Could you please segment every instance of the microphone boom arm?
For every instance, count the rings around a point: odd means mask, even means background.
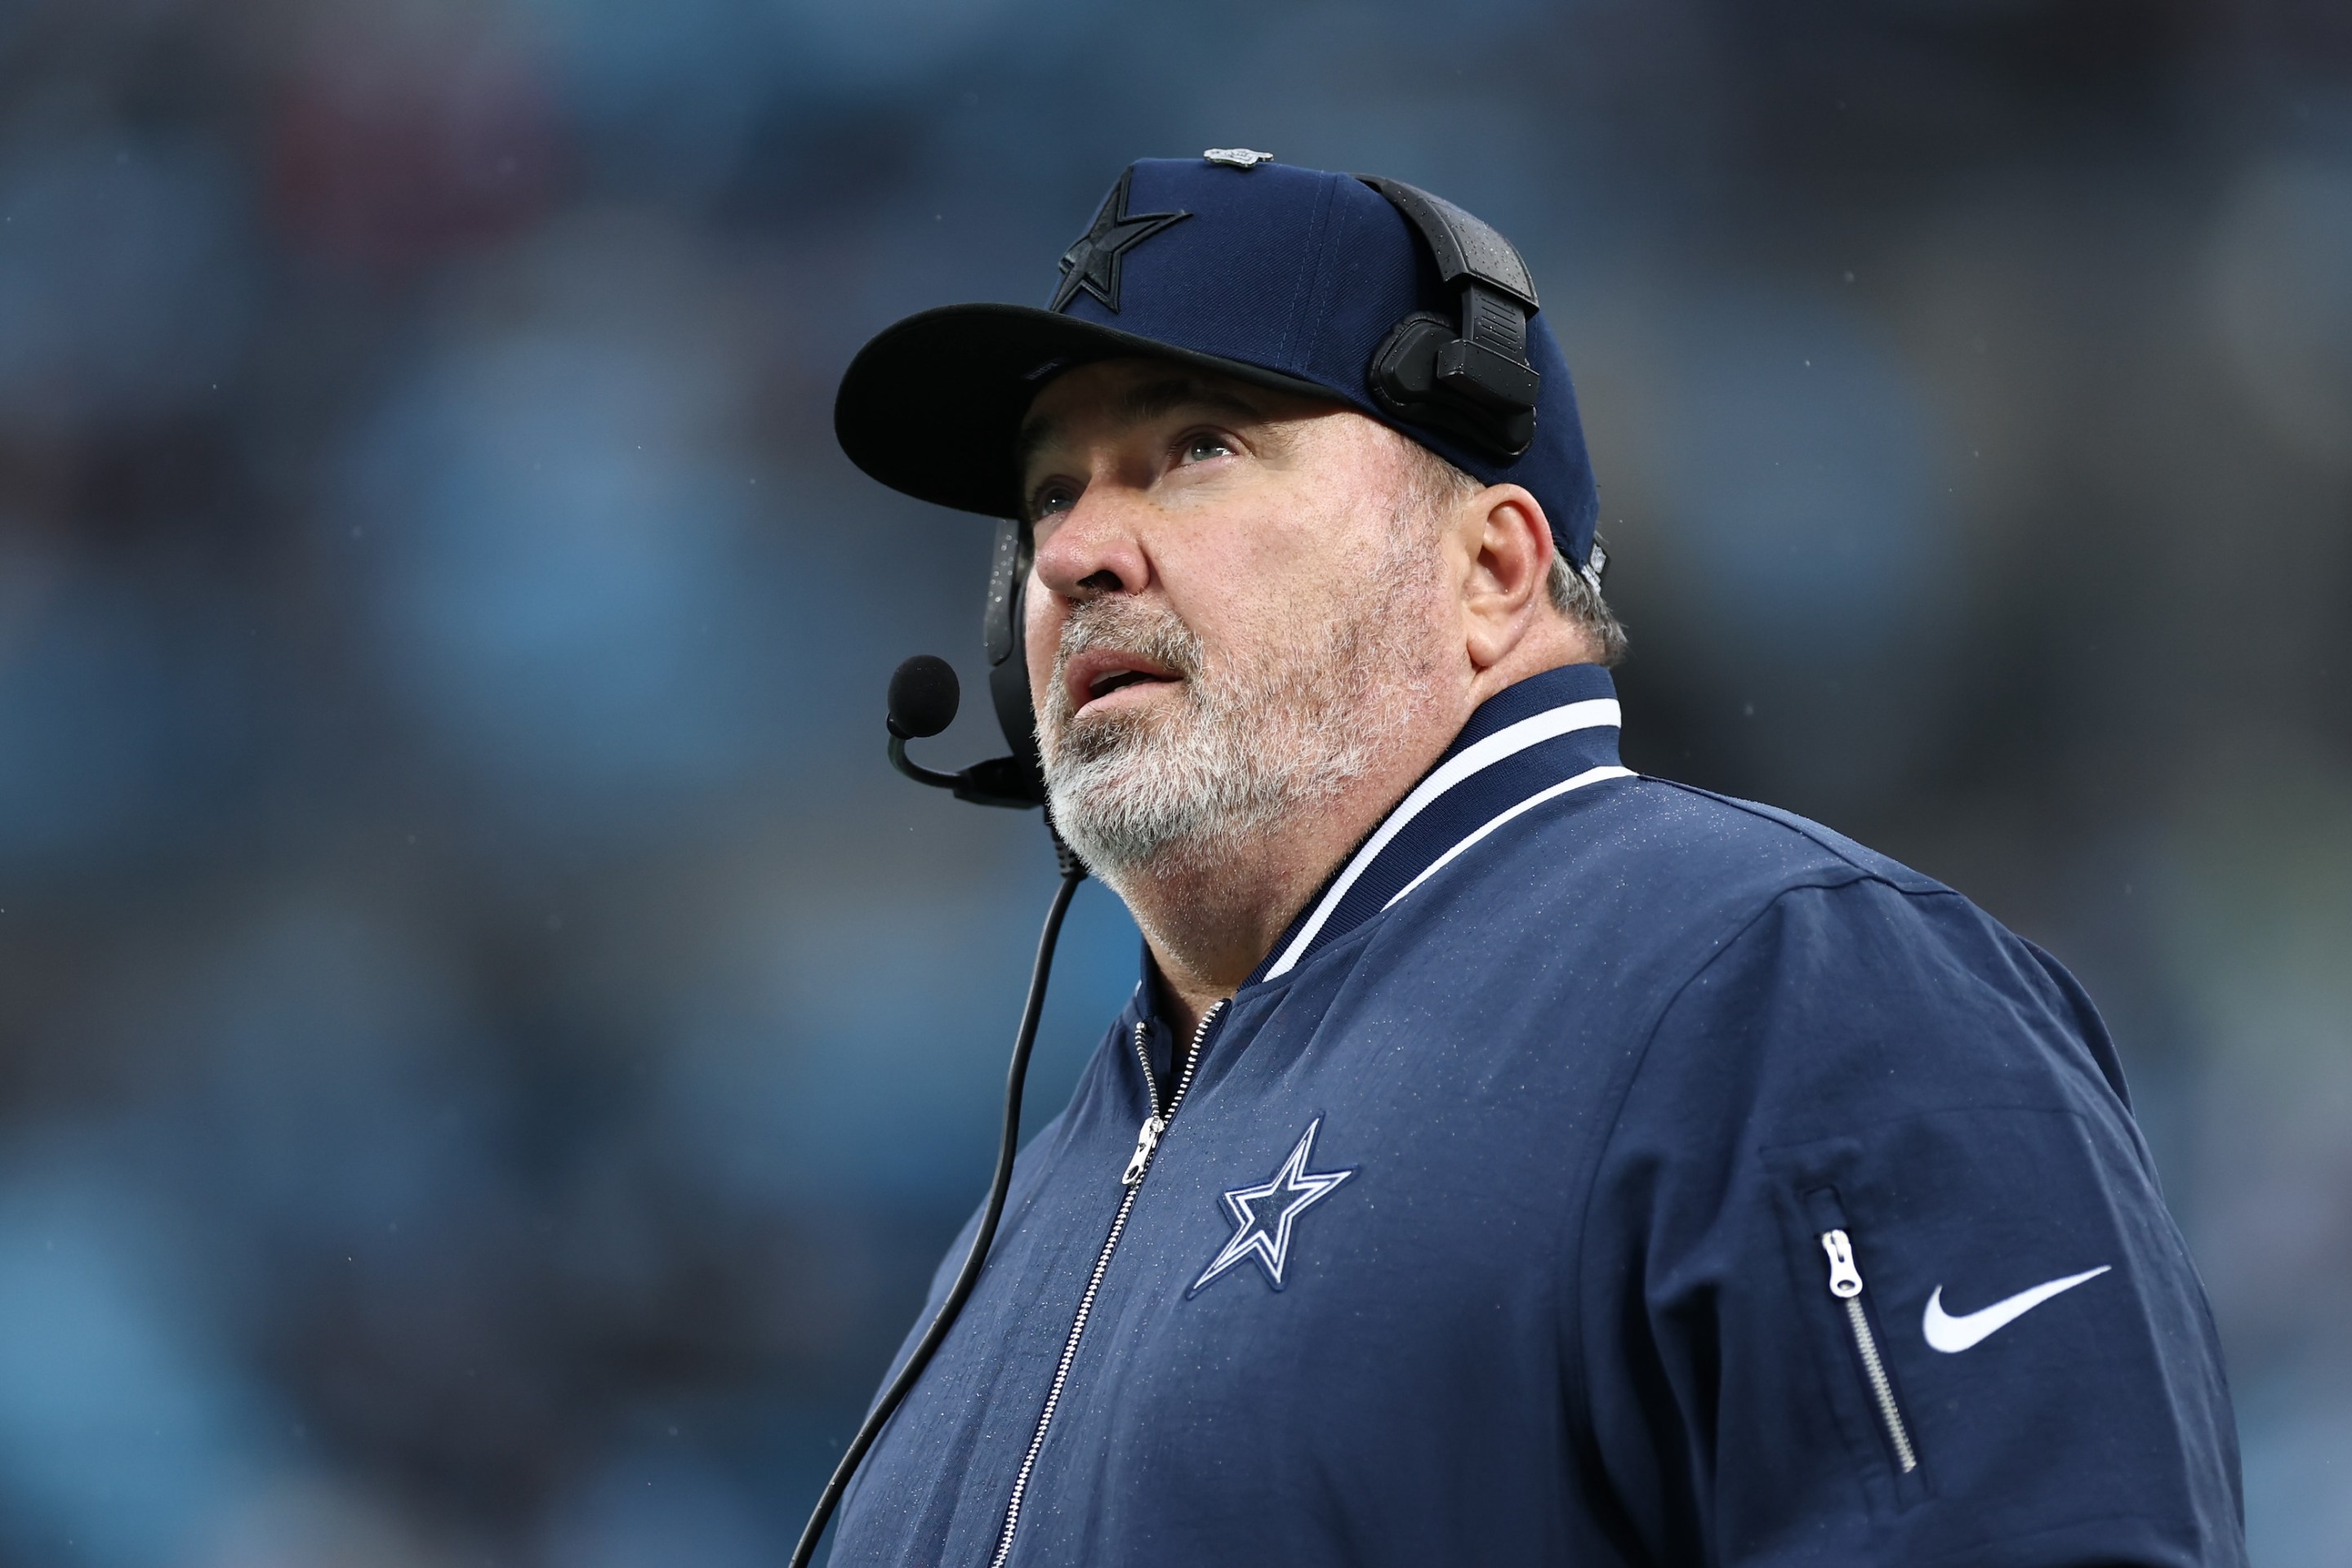
[[[889,736],[887,756],[892,766],[907,778],[928,786],[947,789],[968,803],[1016,810],[1044,805],[1044,791],[1034,766],[1025,764],[1017,754],[982,762],[952,773],[923,766],[906,755],[907,741],[939,734],[951,724],[959,705],[959,684],[952,668],[936,656],[918,655],[903,662],[890,679],[886,722]],[[1007,726],[1017,752],[1024,745],[1022,735]],[[1025,684],[1019,690],[1025,707]]]
[[[889,736],[887,754],[891,764],[901,774],[922,784],[950,790],[957,798],[969,803],[1011,809],[1031,809],[1038,804],[1028,786],[1016,759],[1009,756],[984,761],[952,773],[927,767],[908,757],[905,740],[894,732]]]

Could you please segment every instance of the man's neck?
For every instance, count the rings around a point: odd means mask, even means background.
[[[1234,994],[1348,851],[1345,844],[1312,863],[1285,855],[1283,867],[1255,866],[1245,873],[1233,867],[1129,883],[1118,889],[1138,923],[1160,973],[1162,1015],[1171,1026],[1187,1037],[1211,1005]]]
[[[1480,704],[1498,691],[1538,672],[1588,659],[1591,653],[1580,635],[1559,627],[1552,636],[1530,640],[1507,664],[1486,670],[1452,703],[1433,704],[1387,759],[1338,796],[1318,803],[1278,829],[1225,854],[1164,868],[1136,870],[1105,879],[1127,903],[1159,967],[1165,1020],[1188,1036],[1211,1006],[1236,993],[1313,897],[1434,764]]]
[[[1319,802],[1276,831],[1205,862],[1107,879],[1134,916],[1160,971],[1163,1017],[1187,1037],[1212,1005],[1234,994],[1320,889],[1427,771],[1461,727],[1456,721],[1395,757],[1339,798]]]

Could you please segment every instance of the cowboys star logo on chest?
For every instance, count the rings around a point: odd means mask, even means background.
[[[1185,1293],[1188,1300],[1244,1263],[1254,1263],[1273,1290],[1283,1290],[1301,1216],[1330,1195],[1359,1169],[1311,1170],[1314,1142],[1323,1121],[1319,1115],[1310,1122],[1287,1156],[1265,1182],[1224,1191],[1221,1200],[1234,1231]]]

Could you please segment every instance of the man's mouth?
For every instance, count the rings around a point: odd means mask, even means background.
[[[1116,697],[1118,693],[1141,688],[1173,685],[1182,678],[1174,672],[1139,656],[1101,648],[1082,654],[1072,660],[1066,675],[1067,692],[1073,712],[1085,712]],[[1130,698],[1124,700],[1129,703],[1139,699]]]

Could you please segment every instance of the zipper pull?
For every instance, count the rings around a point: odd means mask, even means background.
[[[1843,1229],[1833,1229],[1822,1234],[1820,1238],[1830,1262],[1829,1286],[1832,1294],[1842,1300],[1852,1300],[1863,1293],[1864,1284],[1855,1263],[1849,1237]]]
[[[1133,1187],[1142,1180],[1161,1135],[1168,1124],[1165,1119],[1156,1114],[1148,1118],[1142,1124],[1139,1131],[1136,1146],[1121,1179],[1123,1186]]]

